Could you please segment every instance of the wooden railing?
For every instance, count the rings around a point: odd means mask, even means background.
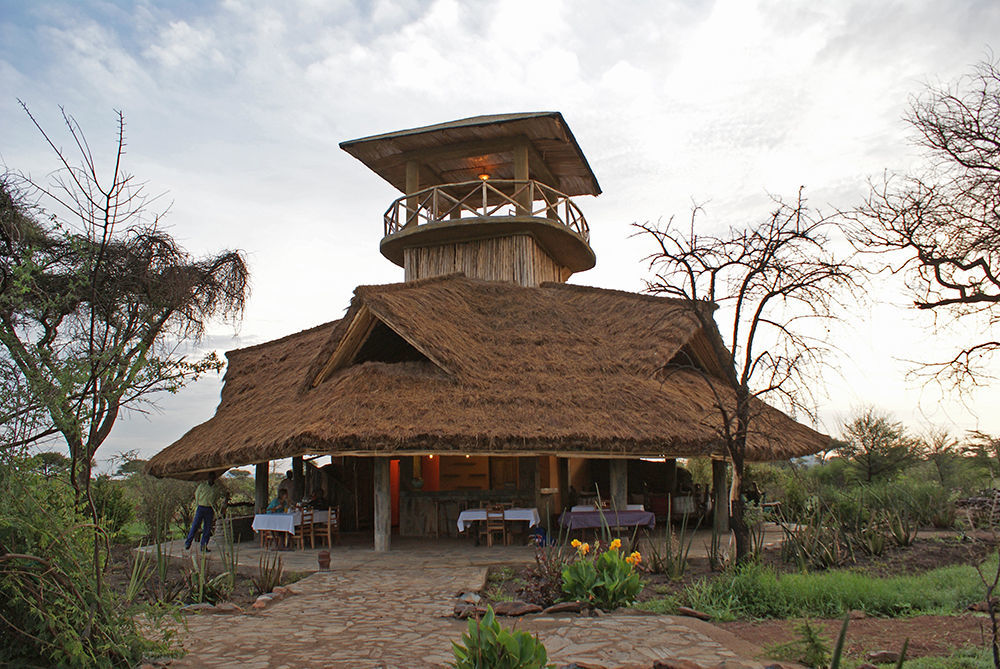
[[[398,232],[409,226],[451,220],[507,216],[527,216],[547,218],[574,231],[589,243],[589,229],[585,218],[577,205],[566,195],[542,183],[532,180],[491,180],[437,185],[409,194],[394,201],[384,215],[385,237]]]

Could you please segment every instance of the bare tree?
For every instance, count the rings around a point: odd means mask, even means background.
[[[674,228],[673,219],[663,228],[646,223],[636,226],[655,240],[659,249],[649,259],[654,278],[647,281],[647,291],[683,300],[706,333],[716,332],[712,305],[717,305],[724,321],[719,328],[723,338],[710,337],[715,366],[724,371],[722,377],[700,372],[713,394],[720,427],[718,436],[733,466],[732,522],[738,561],[750,555],[749,532],[743,516],[742,488],[748,436],[762,409],[761,400],[779,404],[790,411],[815,418],[813,390],[819,386],[814,375],[829,349],[823,326],[808,322],[836,318],[839,293],[857,288],[857,269],[847,260],[835,256],[831,237],[838,228],[830,221],[808,210],[801,191],[791,204],[774,197],[775,208],[763,222],[729,230],[724,236],[697,235],[694,228],[702,208],[693,208],[688,232]]]
[[[981,339],[961,348],[948,359],[928,362],[926,369],[939,381],[964,391],[982,382],[985,364],[1000,347],[1000,341],[989,331],[1000,322],[1000,65],[990,60],[979,63],[972,72],[949,85],[928,86],[923,93],[912,98],[906,120],[927,160],[920,173],[900,174],[887,173],[881,181],[874,182],[862,208],[852,216],[860,224],[853,237],[858,247],[886,259],[892,272],[901,272],[918,308],[967,321],[975,320],[986,328]]]
[[[6,412],[4,426],[25,412],[46,418],[33,432],[22,431],[24,444],[56,433],[66,442],[71,460],[70,478],[78,499],[97,518],[90,492],[92,460],[123,410],[136,407],[159,391],[174,391],[203,372],[221,367],[214,353],[195,361],[178,354],[177,342],[200,335],[207,320],[216,315],[239,317],[246,297],[248,272],[241,253],[233,251],[195,260],[159,227],[159,215],[151,212],[144,186],[124,170],[125,123],[119,112],[115,161],[106,175],[100,172],[82,131],[72,117],[62,114],[71,144],[79,154],[75,161],[59,147],[28,112],[29,116],[55,154],[60,169],[45,184],[24,175],[8,174],[0,186],[0,202],[7,210],[0,227],[0,355],[8,368],[17,372],[24,396]]]

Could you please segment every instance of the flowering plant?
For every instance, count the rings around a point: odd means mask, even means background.
[[[587,556],[591,550],[590,544],[574,540],[570,543],[577,551],[576,559],[562,570],[562,588],[568,599],[585,602],[602,609],[610,610],[632,602],[642,587],[635,567],[642,560],[638,550],[625,557],[620,554],[621,541],[615,538],[602,553],[600,541],[595,541],[593,558]]]

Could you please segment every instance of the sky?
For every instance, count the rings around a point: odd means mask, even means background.
[[[0,162],[40,178],[55,168],[54,158],[18,103],[19,98],[62,144],[60,105],[77,119],[102,165],[109,169],[115,141],[115,110],[124,111],[127,125],[127,167],[169,206],[166,228],[196,256],[236,247],[246,253],[252,273],[252,295],[241,324],[212,323],[200,347],[223,351],[269,340],[343,316],[355,286],[402,281],[402,270],[379,255],[383,211],[400,194],[337,146],[344,140],[483,114],[552,110],[562,112],[603,188],[602,196],[577,198],[589,224],[598,265],[570,282],[639,292],[649,276],[650,241],[634,235],[633,223],[687,217],[693,201],[706,208],[698,229],[717,231],[766,217],[772,194],[792,198],[801,185],[810,203],[826,212],[858,205],[869,177],[922,165],[903,118],[911,96],[931,85],[954,80],[1000,45],[1000,4],[994,0],[785,2],[758,0],[604,2],[591,0],[345,2],[318,0],[279,3],[234,0],[155,2],[0,0]],[[935,335],[930,315],[915,312],[893,278],[881,277],[833,333],[840,352],[818,383],[820,394],[820,428],[833,435],[856,408],[875,404],[919,432],[934,424],[959,434],[970,428],[1000,433],[1000,381],[961,401],[906,377],[913,360],[938,359],[968,332]],[[98,454],[99,461],[133,448],[147,458],[214,413],[222,380],[214,376],[161,399],[155,409],[122,419]]]

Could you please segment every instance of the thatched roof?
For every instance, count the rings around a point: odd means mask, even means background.
[[[346,317],[272,342],[230,352],[225,385],[216,415],[152,458],[148,469],[155,475],[190,477],[204,471],[305,454],[485,453],[507,455],[551,454],[601,457],[722,455],[717,433],[719,418],[703,374],[687,369],[663,370],[677,356],[697,357],[704,335],[686,305],[675,300],[595,288],[548,283],[533,289],[453,275],[403,284],[358,287]],[[774,460],[813,453],[827,447],[829,438],[762,404],[748,452],[749,460]]]
[[[523,140],[530,144],[533,176],[570,196],[583,195],[600,195],[601,189],[594,174],[561,113],[553,111],[480,116],[341,142],[340,147],[358,159],[404,194],[406,162],[411,159],[418,159],[429,171],[422,174],[421,187],[476,180],[485,169],[494,179],[514,179],[512,143]]]

